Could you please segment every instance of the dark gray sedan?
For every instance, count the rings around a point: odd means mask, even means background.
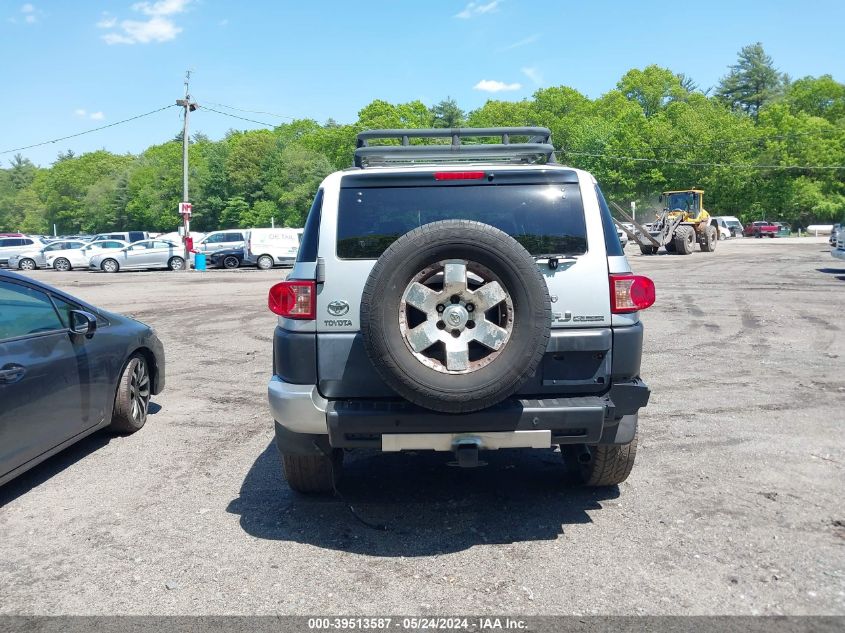
[[[104,427],[121,434],[133,433],[145,425],[151,395],[161,393],[165,382],[164,348],[152,328],[130,318],[101,310],[49,286],[10,272],[0,271],[0,485],[82,438]]]

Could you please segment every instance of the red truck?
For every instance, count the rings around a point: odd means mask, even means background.
[[[776,237],[779,230],[779,226],[767,221],[756,221],[746,225],[744,228],[743,233],[745,237],[751,237],[762,238],[764,235],[772,238]]]

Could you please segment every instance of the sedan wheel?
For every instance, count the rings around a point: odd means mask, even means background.
[[[235,269],[239,267],[240,263],[237,257],[231,255],[224,258],[223,263],[224,268],[229,269]]]
[[[71,265],[69,261],[65,258],[57,258],[53,263],[53,268],[58,271],[65,272],[71,270]]]
[[[20,261],[18,267],[22,270],[34,270],[36,267],[35,261],[29,258],[25,258]]]
[[[119,433],[132,433],[143,427],[146,421],[151,393],[151,380],[146,360],[140,354],[131,357],[124,370],[120,380],[115,398],[115,406],[110,428]]]
[[[115,273],[119,271],[119,265],[117,261],[113,259],[107,259],[101,263],[101,268],[104,272]]]
[[[185,266],[185,261],[182,257],[175,256],[170,259],[168,263],[168,268],[173,271],[183,270]]]

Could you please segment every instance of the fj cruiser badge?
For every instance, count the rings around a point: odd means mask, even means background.
[[[327,307],[327,311],[334,316],[342,316],[348,313],[349,309],[349,305],[346,301],[340,300],[336,300],[329,303]]]

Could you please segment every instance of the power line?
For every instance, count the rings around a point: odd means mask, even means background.
[[[735,163],[723,163],[701,162],[684,161],[638,157],[611,155],[599,153],[581,152],[565,150],[557,150],[555,154],[582,156],[624,161],[641,162],[698,167],[714,167],[782,170],[845,170],[845,165],[766,165]]]
[[[199,107],[203,110],[213,112],[221,115],[226,116],[261,125],[268,127],[274,128],[278,126],[278,124],[264,122],[244,117],[230,113],[217,110],[210,108],[206,106],[200,105]]]
[[[138,115],[109,124],[77,133],[54,139],[16,148],[4,150],[0,151],[0,155],[13,153],[55,143],[99,131],[133,121],[168,109],[176,106],[172,104],[143,114]]]
[[[230,110],[254,114],[259,114],[271,116],[286,119],[293,121],[298,118],[285,115],[264,111],[252,110],[235,107],[224,104],[207,101],[204,102],[214,106],[221,107]]]

